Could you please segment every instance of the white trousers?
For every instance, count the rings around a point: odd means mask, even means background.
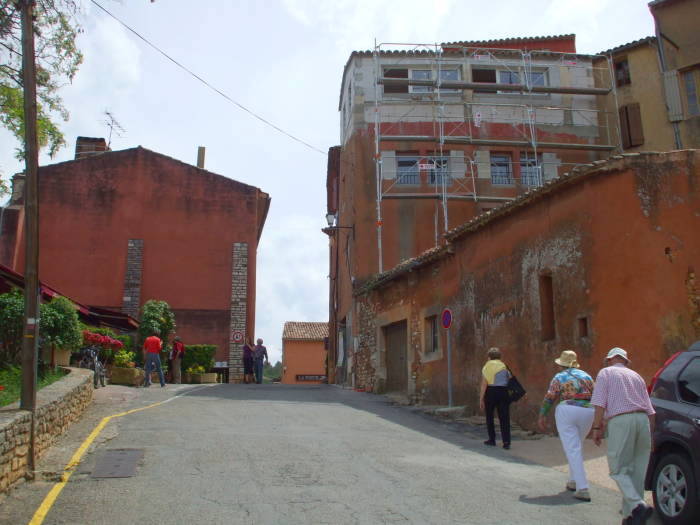
[[[594,417],[594,409],[560,403],[555,409],[555,418],[557,430],[569,465],[569,480],[576,482],[576,490],[589,489],[583,462],[583,442],[590,431]]]

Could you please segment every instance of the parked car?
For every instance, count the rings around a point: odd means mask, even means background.
[[[652,491],[656,509],[664,524],[700,524],[700,340],[686,350],[670,357],[654,376],[649,387],[650,394],[656,413],[656,422],[653,437],[653,448],[646,478],[646,488]]]

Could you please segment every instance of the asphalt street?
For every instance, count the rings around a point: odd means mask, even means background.
[[[592,486],[592,503],[579,502],[564,490],[565,473],[523,460],[503,450],[483,447],[480,437],[442,425],[416,412],[389,403],[386,398],[330,386],[288,386],[274,385],[153,386],[149,389],[105,388],[97,392],[95,405],[41,461],[38,481],[24,483],[5,497],[0,506],[0,523],[29,523],[72,454],[103,416],[169,399],[167,403],[111,420],[99,435],[46,515],[44,524],[397,524],[619,524],[619,494],[604,487]],[[106,450],[139,449],[144,455],[132,478],[92,478],[95,463]]]

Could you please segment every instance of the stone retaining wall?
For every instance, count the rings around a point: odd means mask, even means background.
[[[64,378],[42,389],[37,392],[36,428],[36,457],[38,458],[71,423],[79,418],[92,399],[93,391],[92,371],[78,368],[66,368],[69,372]],[[0,493],[7,491],[15,482],[27,474],[27,466],[31,425],[31,415],[29,411],[19,410],[19,402],[0,408]]]

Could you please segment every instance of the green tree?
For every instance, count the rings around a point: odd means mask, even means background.
[[[0,366],[4,367],[7,366],[20,363],[22,347],[23,324],[24,316],[24,299],[22,293],[18,288],[10,292],[0,295]]]
[[[55,297],[51,302],[40,305],[40,319],[39,328],[43,343],[54,347],[69,350],[75,350],[80,347],[82,340],[82,335],[77,311],[74,304],[68,299],[64,297]]]
[[[77,35],[82,31],[78,21],[79,5],[77,0],[36,0],[35,15],[35,41],[38,118],[37,127],[39,147],[49,147],[49,153],[52,157],[66,142],[56,123],[58,119],[66,121],[69,116],[58,93],[63,85],[72,81],[84,57],[76,46]],[[0,124],[13,133],[21,145],[16,150],[18,159],[23,157],[24,129],[21,28],[20,8],[18,0],[2,0],[0,4]]]
[[[163,351],[166,350],[165,345],[170,334],[174,333],[176,326],[174,315],[167,302],[158,300],[149,300],[143,305],[141,319],[138,333],[140,338],[141,344],[149,336],[156,333],[164,343]]]

